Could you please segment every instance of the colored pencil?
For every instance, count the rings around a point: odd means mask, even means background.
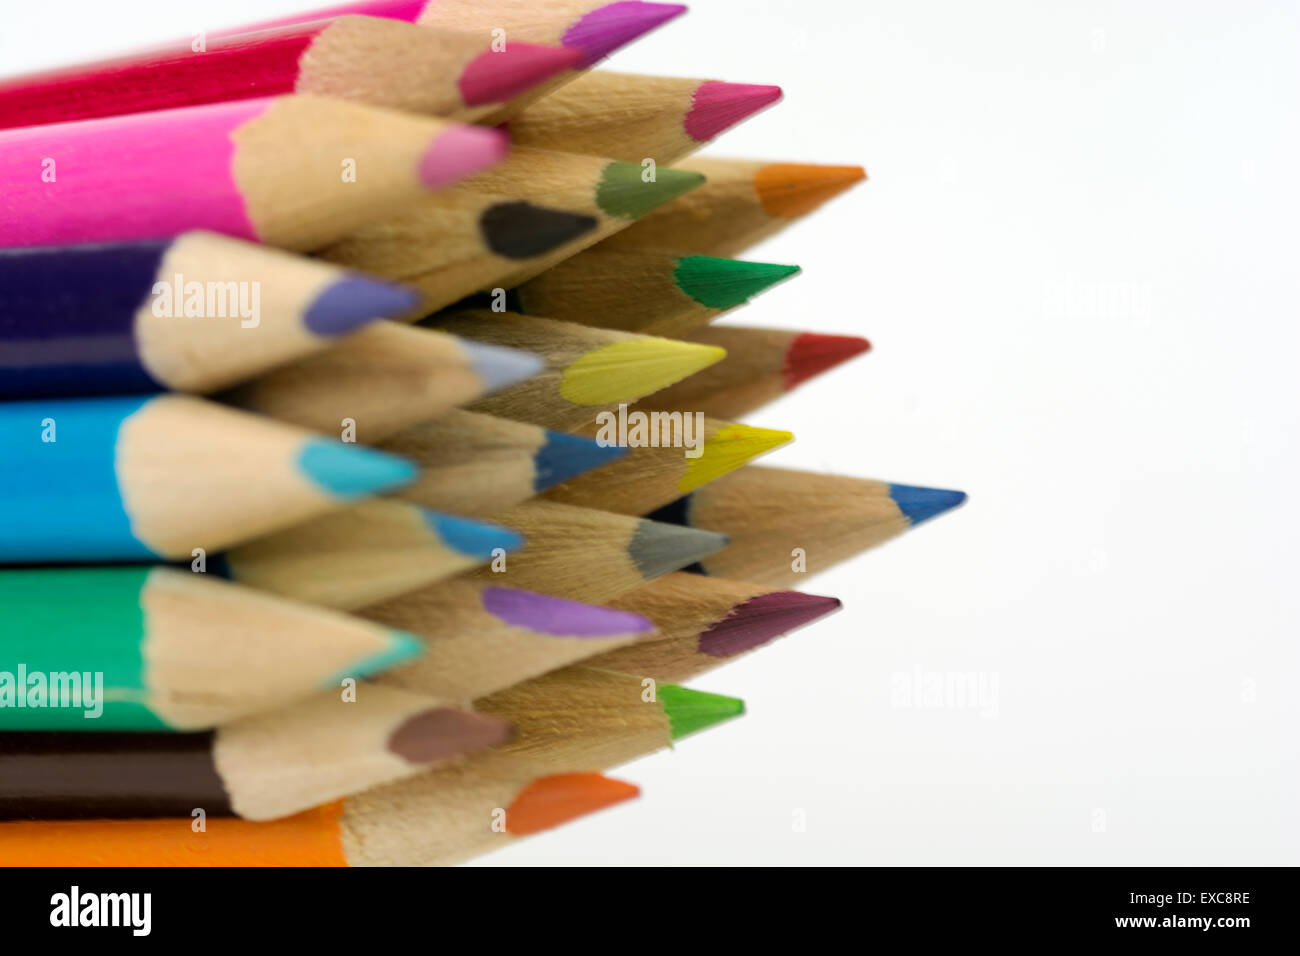
[[[344,16],[331,21],[302,23],[205,41],[201,51],[190,40],[126,57],[0,80],[0,128],[33,126],[295,93],[335,97],[375,106],[472,122],[497,115],[508,103],[561,72],[571,76],[582,55],[562,48],[516,42],[495,53],[487,36],[428,29],[374,17]]]
[[[427,587],[363,609],[360,614],[369,620],[418,635],[426,646],[426,655],[374,678],[377,682],[448,700],[472,700],[590,657],[655,635],[654,625],[640,615],[463,577]]]
[[[650,395],[725,358],[725,352],[719,348],[525,316],[481,310],[465,310],[437,315],[431,319],[441,330],[487,344],[527,351],[538,355],[546,364],[545,371],[471,404],[473,410],[558,430],[569,430],[594,421],[598,412]]]
[[[877,546],[920,523],[962,504],[967,496],[961,492],[752,465],[725,476],[650,514],[651,519],[722,532],[730,537],[729,547],[696,563],[691,571],[784,588],[869,548]]]
[[[525,264],[559,251],[578,248],[578,239],[597,228],[597,217],[513,198],[448,190],[439,194],[437,204],[420,204],[420,214],[391,219],[319,251],[320,258],[363,272],[409,283],[421,293],[424,314],[449,305],[481,289],[489,289]]]
[[[692,411],[720,418],[737,419],[748,415],[819,375],[869,350],[871,343],[861,337],[720,324],[691,333],[689,341],[725,349],[728,357],[712,367],[646,398],[642,403],[643,408]]]
[[[751,297],[800,272],[798,266],[681,254],[668,250],[641,249],[626,251],[606,249],[599,244],[556,265],[512,291],[507,298],[508,307],[521,313],[621,330],[674,337],[687,336],[722,313],[747,303]]]
[[[321,254],[332,262],[408,283],[422,292],[429,311],[485,289],[514,287],[570,255],[622,229],[637,218],[699,186],[704,180],[698,173],[660,168],[652,181],[645,182],[641,165],[544,150],[519,148],[495,168],[462,180],[455,189],[411,203],[403,214],[376,219]],[[514,244],[513,255],[483,257],[479,230],[485,202],[507,216],[498,231],[524,230],[524,242]],[[572,236],[560,244],[533,242],[537,216],[520,214],[518,203],[555,208],[596,221],[587,229],[585,220],[560,222],[561,233]],[[465,268],[467,259],[477,267]]]
[[[421,468],[417,480],[400,491],[399,498],[419,505],[468,516],[487,515],[529,499],[551,487],[626,456],[627,448],[600,445],[595,440],[457,408],[429,421],[408,428],[382,442],[379,448],[412,461]]]
[[[652,213],[610,241],[610,246],[621,249],[644,248],[668,248],[701,255],[736,256],[751,246],[775,234],[867,177],[862,167],[782,163],[710,158],[689,160],[678,167],[706,175],[707,185]]]
[[[793,433],[705,418],[699,434],[692,423],[690,439],[698,454],[689,458],[687,448],[670,446],[660,447],[632,447],[625,458],[597,471],[581,475],[551,489],[543,497],[548,500],[628,515],[644,515],[720,477],[793,440]],[[607,444],[615,437],[614,433],[606,435],[603,428],[587,427],[584,432]],[[667,417],[661,413],[650,413],[660,415],[660,419],[651,418],[650,435],[661,435],[662,425],[656,429],[653,423]],[[678,428],[674,433],[685,436],[685,430]],[[679,422],[696,420],[677,416]]]
[[[192,557],[196,548],[211,552],[304,520],[411,481],[416,474],[412,464],[383,452],[322,439],[296,428],[186,395],[159,395],[0,403],[0,447],[5,449],[6,465],[0,477],[0,562],[82,562]]]
[[[213,577],[165,567],[123,566],[85,569],[0,570],[0,599],[8,620],[0,639],[0,726],[7,730],[201,730],[260,710],[274,709],[320,688],[337,688],[339,676],[363,677],[414,656],[423,649],[415,637],[333,611],[293,602]],[[37,703],[35,687],[48,688]],[[68,690],[81,683],[81,694]],[[95,701],[87,700],[93,683]]]
[[[432,511],[401,502],[380,499],[363,503],[242,544],[216,557],[214,570],[235,581],[278,595],[323,606],[347,610],[363,607],[477,567],[502,554],[519,550],[523,539],[509,528]]]
[[[551,502],[531,501],[497,513],[493,519],[518,530],[525,538],[524,548],[501,563],[472,572],[480,579],[555,596],[601,604],[658,576],[694,563],[727,546],[727,536],[674,523],[668,524]]]
[[[588,68],[618,49],[687,10],[683,5],[641,2],[637,0],[565,0],[561,3],[520,3],[515,0],[361,0],[346,4],[297,14],[231,30],[221,31],[221,35],[354,14],[393,19],[432,28],[481,34],[500,28],[508,40],[560,45],[583,55],[579,67]]]
[[[210,732],[187,734],[121,733],[0,733],[0,819],[86,819],[188,817],[198,807],[208,816],[266,820],[281,818],[378,785],[401,779],[456,757],[505,742],[511,734],[508,721],[451,708],[430,697],[386,687],[362,685],[352,700],[344,701],[338,691],[327,691],[278,709],[237,719]]]
[[[168,390],[208,393],[320,349],[374,319],[411,312],[419,303],[412,292],[312,260],[210,233],[192,232],[167,240],[3,250],[0,258],[0,398],[133,393]]]
[[[367,222],[400,209],[425,192],[444,187],[502,159],[507,145],[497,132],[315,96],[281,96],[37,127],[0,131],[0,247],[150,239],[200,228],[290,249],[318,249],[354,231]]]
[[[156,819],[0,822],[0,858],[12,866],[189,867],[343,867],[422,862],[421,848],[433,825],[420,817],[424,807],[362,807],[347,799],[273,822],[259,823],[233,818],[216,818],[207,822],[205,832],[194,833],[189,819]],[[502,843],[550,829],[639,795],[638,787],[596,773],[543,775],[518,785],[504,807],[504,832],[497,834]],[[373,834],[383,835],[382,852],[372,852],[366,839]],[[399,849],[404,836],[407,845],[405,851]]]
[[[267,373],[220,396],[227,403],[334,436],[343,435],[352,441],[374,442],[498,389],[529,378],[543,369],[541,359],[517,350],[482,344],[427,328],[414,328],[393,322],[382,322],[361,330],[339,345]]]
[[[693,152],[723,132],[781,99],[781,87],[695,79],[618,73],[602,70],[589,73],[531,104],[511,119],[509,128],[512,144],[600,156],[638,164],[647,156],[660,165],[672,164]]]
[[[657,634],[590,657],[583,662],[588,667],[629,673],[664,681],[686,681],[832,613],[842,606],[838,599],[726,579],[674,572],[618,597],[609,606],[643,615],[657,626]],[[399,671],[420,666],[423,658],[417,663],[403,666]]]

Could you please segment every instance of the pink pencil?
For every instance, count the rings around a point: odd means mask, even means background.
[[[192,229],[204,229],[291,249],[312,250],[337,240],[372,219],[395,213],[420,195],[488,167],[502,159],[508,146],[499,132],[312,96],[287,96],[148,113],[0,132],[0,247],[168,237]]]
[[[575,50],[517,42],[497,51],[487,36],[421,28],[389,19],[346,16],[209,40],[197,52],[190,41],[138,55],[0,81],[0,128],[14,128],[292,93],[317,94],[465,121],[505,118],[504,105],[559,73],[576,67],[582,55]]]
[[[300,14],[213,35],[226,35],[351,14],[359,14],[403,21],[423,26],[489,36],[500,29],[506,42],[521,41],[558,45],[582,52],[581,68],[590,67],[619,48],[686,11],[685,5],[652,3],[635,0],[570,0],[553,4],[538,0],[362,0],[338,6]]]

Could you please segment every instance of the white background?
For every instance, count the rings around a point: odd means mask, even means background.
[[[730,320],[868,335],[876,350],[752,419],[797,431],[800,440],[770,462],[969,491],[967,506],[805,585],[846,600],[840,615],[693,683],[747,699],[748,716],[618,771],[644,787],[643,799],[484,858],[486,864],[1297,864],[1297,417],[1298,5],[1280,2],[868,2],[864,0],[697,0],[691,13],[614,58],[614,69],[782,84],[786,102],[724,137],[709,153],[866,165],[872,181],[748,256],[802,264],[806,272]],[[12,73],[300,9],[303,0],[73,0],[43,4],[0,0],[0,66]],[[917,670],[997,678],[996,706],[928,709],[894,706],[892,676]]]

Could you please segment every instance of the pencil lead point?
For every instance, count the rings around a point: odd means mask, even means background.
[[[688,527],[643,519],[639,522],[628,548],[630,554],[645,580],[649,580],[678,569],[692,565],[726,547],[730,539],[725,534]]]
[[[707,307],[722,310],[742,305],[755,295],[800,272],[799,266],[777,264],[704,256],[687,256],[679,260],[674,271],[674,281],[683,292],[698,303]]]
[[[617,0],[589,12],[568,28],[561,41],[564,46],[582,51],[584,57],[580,64],[583,69],[593,66],[616,50],[685,12],[685,5],[642,2],[638,0]]]
[[[648,619],[633,613],[540,594],[515,588],[492,586],[484,590],[482,597],[483,606],[486,611],[509,625],[549,636],[569,638],[605,638],[624,635],[644,635],[656,633],[657,628]]]
[[[420,638],[411,633],[390,628],[386,633],[385,646],[379,650],[355,661],[352,665],[322,684],[323,689],[337,689],[342,678],[368,677],[384,671],[422,655],[425,651],[425,644]]]
[[[779,101],[783,95],[780,86],[730,83],[719,81],[710,81],[700,85],[693,96],[691,108],[685,116],[683,125],[686,133],[694,140],[701,143],[709,141],[727,129],[738,124],[766,107]]]
[[[839,599],[790,591],[777,591],[756,596],[733,608],[726,617],[717,622],[701,635],[698,642],[698,651],[708,656],[726,659],[757,647],[836,611],[842,606]]]
[[[525,260],[551,251],[595,229],[598,224],[596,217],[538,206],[524,201],[495,203],[480,216],[479,226],[486,245],[494,252],[508,259]]]
[[[420,159],[419,171],[422,182],[430,189],[440,189],[468,176],[497,164],[506,157],[509,147],[508,137],[505,132],[494,129],[464,125],[450,125],[439,133]]]
[[[437,536],[445,545],[467,557],[486,561],[491,558],[498,549],[508,552],[516,551],[524,545],[524,537],[514,530],[492,523],[463,518],[421,508],[426,521]]]
[[[678,486],[680,493],[686,494],[748,463],[762,455],[793,440],[794,436],[791,432],[756,427],[740,424],[728,424],[720,429],[704,443],[702,452],[697,458],[688,459],[687,469]]]
[[[412,481],[418,474],[417,466],[406,459],[363,446],[324,439],[314,439],[306,442],[298,456],[298,469],[321,489],[334,497],[344,500],[352,500],[394,489]]]
[[[471,106],[505,102],[524,93],[563,70],[579,68],[583,57],[580,51],[558,47],[519,42],[509,42],[504,50],[488,50],[480,54],[465,67],[457,84],[466,105]]]
[[[390,752],[413,764],[433,763],[505,743],[513,736],[513,727],[508,721],[498,717],[445,707],[438,707],[419,712],[408,718],[390,734],[386,745]]]
[[[909,519],[913,526],[961,505],[967,498],[965,492],[897,484],[890,484],[890,495],[899,508]]]
[[[871,349],[871,343],[862,337],[813,333],[805,333],[796,337],[789,346],[783,368],[784,387],[788,392],[807,380]]]
[[[656,695],[669,721],[672,740],[677,740],[743,714],[745,710],[744,702],[736,698],[693,690],[672,684],[659,684]]]
[[[697,172],[669,167],[656,167],[654,178],[648,181],[642,177],[646,170],[639,164],[611,161],[603,171],[596,195],[597,205],[609,216],[631,220],[640,218],[659,206],[679,197],[704,183],[705,177]]]
[[[565,398],[577,405],[604,405],[621,402],[631,402],[660,390],[725,358],[726,350],[720,347],[649,336],[640,336],[617,341],[582,356],[565,370],[560,390]]]
[[[488,391],[495,391],[537,375],[544,369],[545,363],[541,358],[531,353],[516,349],[480,343],[461,338],[461,345],[470,354],[472,363],[476,372],[486,385]]]
[[[306,328],[316,335],[330,338],[341,336],[377,319],[403,316],[419,309],[420,301],[418,293],[400,286],[357,275],[346,275],[327,286],[318,294],[304,313],[303,322]]]
[[[638,796],[641,790],[635,785],[593,773],[568,773],[536,778],[517,794],[505,813],[506,832],[519,837],[543,831]]]
[[[754,188],[764,209],[772,216],[783,218],[795,218],[811,212],[826,202],[867,178],[865,169],[860,166],[838,166],[777,163],[763,167],[755,177]]]
[[[535,467],[534,491],[540,492],[596,468],[626,456],[628,449],[619,446],[603,445],[592,439],[547,429],[545,443],[534,455]]]

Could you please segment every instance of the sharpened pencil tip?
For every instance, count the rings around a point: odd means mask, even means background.
[[[701,634],[698,641],[698,651],[708,656],[720,658],[732,657],[757,647],[831,613],[842,606],[839,599],[790,591],[778,591],[756,596],[731,609],[727,616],[718,621]]]
[[[655,633],[657,629],[651,621],[637,614],[539,594],[519,589],[493,586],[485,589],[482,595],[483,606],[486,611],[509,625],[526,629],[538,634],[568,638],[604,638],[627,635],[643,635]]]
[[[596,204],[609,216],[631,220],[640,218],[659,206],[679,197],[704,183],[706,178],[700,173],[668,167],[657,168],[653,179],[647,182],[643,177],[645,170],[638,164],[614,161],[606,165],[596,191]]]
[[[644,578],[649,580],[698,562],[702,559],[723,549],[730,543],[728,536],[715,532],[650,520],[640,520],[628,548],[629,553]]]
[[[762,109],[780,100],[783,94],[780,86],[730,83],[719,81],[708,81],[698,86],[692,99],[692,106],[684,118],[683,125],[685,131],[694,141],[702,143],[715,138],[718,134],[750,117]]]
[[[792,432],[761,428],[740,424],[729,424],[719,429],[712,437],[705,441],[702,452],[697,458],[687,460],[686,472],[679,482],[678,489],[682,494],[686,494],[748,463],[758,457],[793,440],[794,436]]]
[[[534,454],[534,491],[540,492],[586,472],[626,456],[628,449],[620,446],[602,445],[592,439],[560,432],[547,430],[543,446]]]
[[[298,469],[323,491],[334,497],[344,500],[352,500],[394,489],[410,482],[418,475],[418,469],[415,464],[403,458],[362,446],[324,439],[316,439],[306,442],[298,454]]]
[[[857,183],[866,179],[866,170],[859,166],[837,166],[777,163],[765,166],[754,176],[754,189],[764,209],[769,215],[780,218],[795,218],[809,213]]]
[[[670,723],[671,736],[674,741],[745,713],[745,705],[741,699],[693,690],[672,684],[660,684],[657,689],[657,697]]]
[[[581,50],[583,57],[580,67],[584,69],[592,66],[618,49],[686,11],[685,5],[651,3],[638,0],[615,0],[587,13],[569,28],[560,41],[566,47]]]
[[[513,529],[483,521],[472,520],[421,508],[427,522],[434,533],[446,546],[468,557],[485,561],[493,557],[497,549],[512,553],[524,545],[524,537]]]
[[[599,223],[593,216],[546,208],[522,201],[495,203],[481,214],[479,225],[485,244],[495,253],[509,259],[524,260],[547,253],[592,231]]]
[[[698,303],[710,308],[723,310],[742,305],[755,295],[800,272],[799,266],[747,261],[707,256],[687,256],[679,260],[674,271],[675,284],[687,295]]]
[[[805,333],[796,337],[789,346],[783,368],[784,388],[789,391],[808,380],[858,355],[870,351],[871,343],[862,337],[813,333]]]
[[[890,484],[890,495],[899,508],[909,519],[913,526],[961,505],[968,497],[964,492],[897,484]]]
[[[461,125],[453,125],[440,132],[421,158],[419,169],[421,181],[431,189],[443,188],[461,179],[495,165],[505,158],[509,148],[508,135],[501,130]]]
[[[422,655],[425,651],[425,644],[419,637],[408,632],[391,629],[387,633],[386,645],[378,651],[361,658],[322,684],[322,689],[337,689],[342,678],[368,677],[384,671]]]
[[[420,304],[419,296],[415,291],[377,280],[350,274],[330,284],[319,293],[303,315],[303,325],[315,335],[332,338],[343,335],[373,320],[402,316],[418,309]]]
[[[543,831],[638,796],[641,790],[635,785],[593,773],[569,773],[537,778],[519,792],[506,810],[505,816],[506,832],[516,836],[523,836]]]
[[[390,734],[387,745],[390,752],[413,764],[433,763],[505,743],[513,737],[513,728],[509,721],[493,716],[445,707],[422,711],[410,716]]]
[[[541,358],[531,353],[515,349],[479,343],[462,339],[462,345],[470,355],[476,372],[484,382],[488,391],[495,391],[537,375],[544,369],[545,363]]]
[[[579,68],[584,56],[580,51],[569,49],[514,41],[507,44],[504,50],[487,50],[470,62],[462,72],[458,84],[464,104],[472,106],[504,102],[520,95],[563,70]]]
[[[725,358],[727,352],[721,347],[648,336],[617,341],[581,356],[564,370],[559,391],[566,400],[578,405],[602,405],[631,402],[660,390]]]

